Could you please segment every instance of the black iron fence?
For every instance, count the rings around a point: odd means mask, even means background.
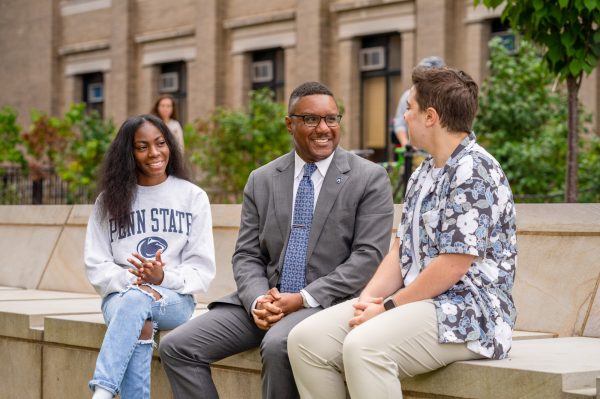
[[[21,167],[9,165],[2,165],[0,168],[0,204],[7,205],[42,204],[81,204],[90,203],[91,199],[91,195],[87,189],[83,188],[75,190],[70,190],[69,183],[65,182],[56,174],[52,168],[43,168],[34,174],[24,172]]]

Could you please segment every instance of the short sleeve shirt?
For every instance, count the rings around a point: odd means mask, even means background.
[[[433,157],[429,156],[413,174],[409,181],[398,236],[401,240],[400,251],[402,275],[406,275],[413,264],[414,248],[418,248],[419,274],[433,259],[442,254],[470,254],[476,257],[466,274],[449,290],[433,298],[437,314],[439,343],[466,343],[469,349],[488,358],[499,359],[506,357],[512,343],[512,331],[516,318],[516,312],[511,293],[514,281],[517,258],[515,212],[513,196],[508,181],[499,164],[489,153],[476,143],[475,135],[471,133],[455,150],[432,185],[423,187],[427,176],[434,167]],[[419,196],[422,200],[418,218],[413,218]],[[418,229],[419,244],[413,246],[413,229]],[[420,195],[423,188],[427,191],[424,195]]]

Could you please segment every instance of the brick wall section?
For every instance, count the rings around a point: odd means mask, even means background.
[[[188,63],[188,115],[206,115],[218,105],[223,103],[223,90],[224,74],[219,70],[219,66],[223,64],[225,50],[223,44],[223,33],[221,29],[222,23],[223,2],[218,0],[201,0],[196,3],[196,19],[195,23],[197,54],[196,60]]]
[[[417,62],[425,57],[435,55],[446,59],[448,50],[446,42],[446,32],[448,23],[446,19],[448,11],[448,0],[416,0],[416,34],[418,38],[416,42],[416,55]]]
[[[324,5],[325,1],[321,0],[313,0],[309,2],[298,1],[303,4],[297,7],[296,22],[297,37],[296,80],[299,82],[314,80],[319,81],[323,80],[323,71],[325,64],[326,37],[324,24],[325,20],[325,14]]]
[[[0,67],[1,71],[0,76],[0,108],[6,105],[10,105],[16,109],[19,115],[18,121],[26,129],[30,124],[29,113],[32,108],[49,111],[52,109],[52,47],[53,25],[56,21],[52,18],[52,2],[45,0],[33,0],[25,2],[17,0],[2,0],[0,4]]]
[[[19,123],[28,126],[29,111],[34,108],[54,114],[65,112],[71,101],[80,100],[78,77],[65,76],[65,71],[70,62],[93,62],[100,59],[110,59],[110,70],[105,73],[105,117],[112,117],[117,125],[128,115],[147,112],[157,92],[156,67],[140,65],[147,43],[135,43],[134,38],[142,34],[173,31],[184,28],[194,27],[196,58],[188,62],[188,121],[204,115],[220,105],[241,107],[246,103],[249,86],[249,68],[247,55],[232,54],[232,30],[222,26],[225,20],[262,16],[267,17],[282,12],[294,11],[296,44],[285,48],[285,92],[287,96],[297,84],[306,80],[318,79],[329,85],[343,99],[347,109],[345,145],[353,148],[358,145],[360,130],[360,75],[355,72],[357,59],[354,47],[345,41],[360,41],[359,37],[339,39],[338,11],[334,11],[337,5],[363,17],[365,23],[369,23],[368,15],[375,15],[383,10],[414,9],[415,29],[402,32],[402,90],[410,85],[410,70],[421,58],[431,55],[442,56],[451,64],[467,71],[479,82],[486,77],[487,43],[489,36],[489,19],[466,21],[472,6],[472,0],[178,0],[171,2],[156,0],[127,0],[110,2],[110,7],[63,15],[62,10],[87,4],[71,0],[59,1],[35,0],[28,1],[6,0],[0,2],[0,70],[0,106],[11,105],[19,111]],[[580,91],[580,98],[589,112],[600,115],[600,78],[597,71],[585,80]],[[60,56],[59,49],[106,41],[110,47]],[[175,45],[180,38],[160,39],[168,51],[170,43]],[[354,53],[342,54],[342,48]]]

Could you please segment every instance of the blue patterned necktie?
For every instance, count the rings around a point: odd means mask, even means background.
[[[315,163],[306,163],[304,167],[304,173],[302,179],[299,184],[295,200],[293,221],[283,265],[280,283],[280,292],[299,292],[305,285],[306,256],[313,215],[314,197],[314,188],[311,176],[316,169]]]

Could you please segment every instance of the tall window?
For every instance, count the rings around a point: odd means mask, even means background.
[[[100,115],[100,118],[104,116],[103,112],[104,106],[104,80],[103,73],[99,72],[92,73],[81,75],[82,83],[82,94],[81,98],[86,105],[86,110],[89,112],[93,110],[97,111]]]
[[[363,37],[359,56],[359,66],[361,73],[361,148],[366,149],[372,149],[375,153],[370,157],[373,161],[380,162],[391,159],[392,145],[390,140],[389,127],[394,116],[396,107],[401,94],[400,65],[401,43],[399,34],[388,34],[375,36]]]
[[[257,51],[252,53],[251,74],[252,89],[255,90],[264,87],[268,87],[274,94],[275,101],[284,101],[284,70],[283,49],[272,49],[267,50]]]
[[[186,66],[185,62],[181,61],[179,62],[165,63],[160,65],[159,83],[158,94],[169,94],[174,97],[176,110],[179,121],[183,125],[187,119],[187,106],[186,101],[187,93],[186,89],[187,85]]]

